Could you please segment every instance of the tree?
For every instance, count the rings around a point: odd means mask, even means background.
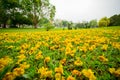
[[[63,27],[67,27],[69,22],[65,20],[62,20],[62,23]]]
[[[68,24],[68,30],[72,30],[72,28],[73,22],[71,20]]]
[[[89,23],[90,27],[91,28],[97,27],[97,20],[95,19],[93,21],[92,19]]]
[[[44,25],[44,26],[46,30],[47,31],[48,31],[53,28],[54,28],[53,24],[49,22],[45,24]]]
[[[52,20],[55,14],[55,6],[54,6],[48,2],[50,1],[48,0],[22,0],[21,4],[23,5],[25,12],[27,15],[31,14],[32,21],[35,29],[36,27],[37,29],[37,26],[39,22],[40,19],[42,18],[46,18],[50,20]]]
[[[19,3],[19,0],[0,0],[0,21],[3,25],[3,28],[6,28],[7,23],[12,20],[16,21],[15,20],[15,13],[20,11],[21,9],[21,7]]]
[[[82,23],[78,22],[79,23],[76,23],[75,27],[79,28],[83,28],[83,27]]]
[[[110,23],[110,19],[106,18],[108,17],[104,17],[100,19],[98,24],[100,28],[101,27],[107,27]]]
[[[118,16],[117,14],[110,17],[110,26],[120,26],[120,13]]]
[[[46,18],[41,18],[39,22],[39,23],[40,28],[41,26],[45,26],[43,25],[49,23],[49,20]]]

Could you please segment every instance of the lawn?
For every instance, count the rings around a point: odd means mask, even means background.
[[[47,31],[40,29],[0,29],[0,80],[89,80],[116,80],[120,79],[120,27],[111,27],[107,28],[86,29],[70,30],[64,30],[56,29],[48,31]]]

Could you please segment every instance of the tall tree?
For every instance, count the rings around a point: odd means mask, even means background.
[[[120,26],[120,13],[118,16],[117,14],[110,17],[110,26]]]
[[[100,28],[101,27],[107,27],[110,23],[110,19],[106,17],[104,17],[100,19],[98,24]]]
[[[93,21],[92,19],[89,23],[90,27],[91,28],[97,27],[97,20],[95,19]]]
[[[6,28],[6,26],[7,22],[11,19],[15,19],[15,12],[19,12],[20,10],[19,0],[0,0],[0,21],[4,26],[2,27]]]
[[[52,20],[55,14],[55,6],[54,6],[51,4],[50,4],[49,0],[22,0],[21,4],[23,5],[25,12],[27,15],[31,15],[32,21],[35,29],[36,27],[37,29],[37,26],[39,22],[40,19],[43,18],[51,19]]]

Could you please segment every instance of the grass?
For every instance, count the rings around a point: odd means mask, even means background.
[[[1,27],[0,32],[37,32],[46,31],[45,28],[40,28],[36,29],[32,28],[8,28],[4,29],[2,28]],[[107,27],[95,28],[98,29],[116,29],[114,30],[119,29],[120,29],[120,26],[113,26],[111,27]],[[63,28],[55,28],[53,29],[49,30],[51,31],[56,31],[63,30]],[[84,29],[86,28],[82,28],[80,29]],[[93,29],[95,29],[94,27]],[[65,30],[67,30],[66,28]],[[89,29],[89,28],[88,27],[88,29]]]
[[[16,80],[35,80],[33,79],[40,80],[76,80],[89,80],[87,79],[96,80],[116,80],[120,78],[120,34],[120,27],[106,27],[104,28],[83,29],[73,30],[63,30],[59,28],[54,29],[49,31],[45,31],[45,29],[14,29],[0,29],[0,80],[4,79],[7,80],[11,79],[11,80],[15,79]]]
[[[4,28],[6,29],[1,28],[0,31],[1,32],[37,32],[46,31],[45,28],[40,28],[36,29],[32,28]],[[51,29],[50,31],[54,31],[63,30],[62,28],[53,28],[55,29]]]

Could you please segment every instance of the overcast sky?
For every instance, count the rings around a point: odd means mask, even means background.
[[[93,19],[97,19],[98,20],[103,17],[105,16],[109,17],[115,14],[120,14],[120,0],[50,0],[51,3],[56,6],[56,12],[55,19],[62,19],[75,22],[85,21],[89,21]]]

